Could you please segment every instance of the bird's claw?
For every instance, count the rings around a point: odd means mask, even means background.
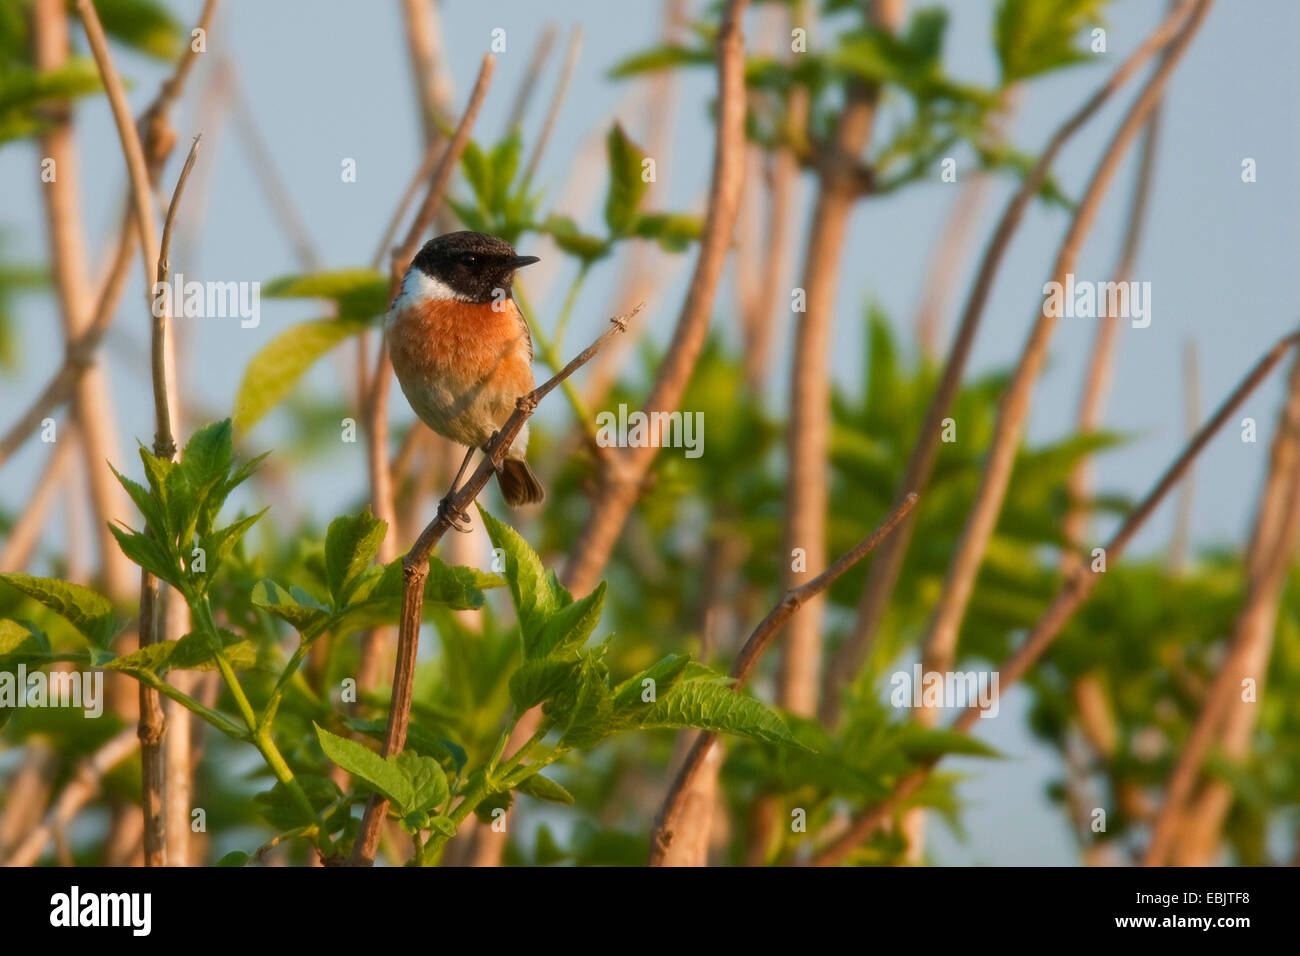
[[[436,516],[446,521],[451,528],[460,533],[470,533],[472,529],[470,520],[463,510],[453,511],[450,498],[442,498],[439,503]]]

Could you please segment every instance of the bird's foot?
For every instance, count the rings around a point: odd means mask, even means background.
[[[437,510],[437,518],[446,521],[451,528],[460,533],[471,533],[472,525],[466,513],[462,510],[453,510],[452,500],[450,496],[440,500]]]

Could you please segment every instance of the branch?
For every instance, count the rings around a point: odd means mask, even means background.
[[[1205,697],[1196,721],[1175,763],[1143,862],[1147,867],[1166,864],[1176,849],[1183,858],[1209,852],[1224,814],[1232,802],[1231,792],[1215,780],[1201,798],[1202,810],[1191,819],[1183,821],[1202,765],[1221,730],[1225,754],[1236,759],[1245,756],[1258,704],[1241,702],[1241,679],[1256,674],[1256,700],[1262,691],[1274,634],[1277,628],[1278,604],[1300,533],[1300,360],[1292,368],[1288,395],[1271,449],[1270,463],[1247,552],[1245,598],[1228,645],[1228,653]],[[1194,836],[1181,827],[1184,822],[1193,823]]]
[[[424,530],[403,560],[403,598],[399,629],[398,653],[383,754],[387,756],[402,752],[409,723],[425,581],[430,553],[458,516],[463,515],[492,477],[498,472],[507,451],[542,399],[597,354],[612,337],[626,331],[628,320],[640,310],[639,306],[631,312],[611,318],[610,327],[588,347],[545,383],[518,399],[515,410],[485,447],[484,459],[471,476],[455,493],[441,504],[437,515]],[[354,844],[349,866],[372,865],[387,810],[387,801],[373,795],[367,805],[360,832]]]
[[[946,671],[955,655],[958,633],[986,550],[1005,499],[1015,458],[1029,413],[1033,388],[1046,358],[1049,343],[1059,317],[1050,314],[1045,302],[1023,351],[1015,373],[1002,398],[984,472],[923,647],[923,669]],[[1053,281],[1063,284],[1074,268],[1080,248],[1127,147],[1158,104],[1169,77],[1189,45],[1213,0],[1198,0],[1182,30],[1137,97],[1107,145],[1059,249],[1052,273]]]
[[[649,411],[677,409],[707,335],[711,311],[732,236],[743,184],[745,136],[744,52],[741,19],[749,0],[729,0],[718,32],[719,90],[715,147],[708,210],[695,269],[674,333],[657,373],[655,383],[644,407]],[[586,524],[569,557],[564,573],[565,585],[576,595],[588,594],[608,560],[657,451],[656,442],[647,442],[645,447],[627,449],[625,454],[608,455]]]
[[[1180,480],[1209,442],[1289,351],[1300,345],[1300,332],[1295,332],[1280,340],[1252,369],[1190,441],[1104,546],[1108,564],[1119,558],[1140,528]],[[1101,576],[1082,564],[1074,575],[1063,584],[1020,648],[999,667],[999,690],[988,706],[993,706],[1028,670],[1044,653],[1099,582]],[[855,818],[849,829],[813,858],[813,865],[835,865],[847,858],[853,849],[884,823],[925,780],[939,758],[925,762],[899,781],[890,797],[866,809]],[[976,703],[967,707],[952,724],[953,730],[968,732],[981,713],[980,704]]]
[[[97,795],[104,776],[130,755],[137,745],[135,731],[126,728],[104,744],[91,756],[83,760],[74,775],[45,816],[40,826],[31,831],[4,862],[7,867],[22,867],[35,865],[57,829],[65,827],[82,807]]]
[[[1068,141],[1150,57],[1171,42],[1184,20],[1185,5],[1167,16],[1141,45],[1080,108],[1054,132],[1039,159],[1005,209],[984,252],[939,383],[932,398],[918,440],[898,487],[923,491],[928,484],[938,456],[943,421],[959,393],[966,366],[997,272],[1028,206],[1047,177],[1052,165]],[[838,690],[858,673],[888,604],[914,529],[914,515],[884,546],[872,562],[853,630],[834,660],[827,674],[828,690],[823,696],[822,718],[832,724],[837,717],[840,703]]]
[[[559,80],[537,139],[528,161],[522,181],[526,187],[532,180],[545,149],[561,109],[578,60],[583,33],[580,25],[576,25],[571,32],[564,62]]]
[[[125,213],[113,259],[108,268],[91,321],[79,335],[67,344],[63,363],[34,401],[0,440],[0,466],[34,433],[41,421],[74,396],[85,372],[93,366],[98,347],[116,313],[133,249],[132,209]],[[145,130],[145,146],[151,186],[156,183],[176,138],[166,126],[168,110],[179,97],[197,54],[188,44],[171,76],[163,83],[157,96],[141,116],[138,126]],[[207,0],[200,17],[199,29],[209,28],[218,0]]]
[[[916,504],[918,496],[911,492],[872,533],[815,578],[798,587],[790,589],[754,630],[738,654],[730,672],[736,692],[744,687],[760,659],[784,627],[803,605],[826,589],[871,552],[893,531]],[[659,811],[651,838],[651,866],[673,865],[670,855],[674,832],[682,823],[687,795],[699,785],[718,734],[706,731],[699,733],[681,765]],[[721,760],[712,760],[712,772],[717,773]],[[704,861],[689,861],[699,866]]]

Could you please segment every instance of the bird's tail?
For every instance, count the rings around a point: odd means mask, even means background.
[[[505,501],[512,506],[540,503],[545,497],[544,489],[527,462],[521,459],[508,459],[503,460],[498,476],[498,481]]]

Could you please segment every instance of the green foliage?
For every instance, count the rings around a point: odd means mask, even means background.
[[[165,6],[153,0],[96,0],[95,8],[107,35],[132,49],[158,59],[173,60],[179,55],[183,37],[186,44],[190,41]]]
[[[6,573],[0,575],[0,579],[65,619],[93,646],[106,647],[116,631],[112,604],[106,598],[83,586],[55,579],[36,577],[23,574]],[[14,647],[30,647],[29,639],[23,639],[14,644],[15,635],[11,632],[8,636],[11,647],[5,648],[4,653],[14,653]]]
[[[143,532],[125,527],[109,526],[124,553],[137,564],[186,595],[202,595],[223,561],[227,559],[250,527],[264,512],[244,517],[224,527],[215,528],[216,516],[231,492],[251,476],[264,455],[236,468],[233,459],[232,426],[229,419],[197,429],[175,463],[140,446],[140,454],[147,482],[147,488],[113,470],[146,522]]]
[[[42,107],[98,92],[102,89],[94,62],[87,59],[74,58],[55,71],[38,71],[29,66],[16,64],[0,70],[0,145],[7,141],[35,136],[48,127],[50,121],[41,113]]]
[[[1078,36],[1084,29],[1102,24],[1102,12],[1108,0],[1001,0],[995,16],[994,44],[1001,70],[1003,84],[1007,85],[1087,60],[1091,54],[1075,46]]]

